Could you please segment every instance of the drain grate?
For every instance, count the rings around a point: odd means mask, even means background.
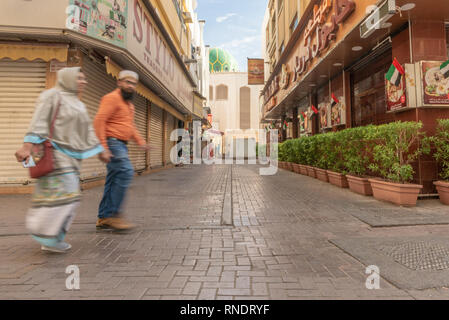
[[[449,247],[428,242],[408,242],[399,244],[395,243],[380,247],[380,251],[391,257],[397,262],[410,269],[415,270],[442,270],[449,269]]]

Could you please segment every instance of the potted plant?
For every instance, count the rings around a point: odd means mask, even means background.
[[[302,175],[308,175],[307,171],[306,162],[306,154],[305,147],[304,138],[298,138],[297,141],[295,150],[296,154],[296,160],[297,158],[299,168]]]
[[[328,165],[327,175],[330,183],[337,186],[341,188],[348,188],[348,183],[345,175],[346,173],[346,168],[344,164],[344,153],[346,148],[348,132],[347,130],[341,131],[329,134],[327,143],[328,145],[327,149]]]
[[[286,167],[287,170],[294,171],[293,165],[294,161],[293,145],[293,141],[292,140],[288,140],[284,142],[285,145]]]
[[[369,133],[375,130],[375,126],[371,125],[367,125],[369,126],[352,128],[345,130],[347,142],[344,149],[344,166],[346,167],[347,171],[346,177],[348,182],[349,188],[352,192],[367,196],[372,196],[373,193],[367,172],[367,169],[370,163],[372,155],[372,150],[374,145],[373,140],[368,139]]]
[[[398,205],[407,206],[415,206],[417,201],[417,197],[423,186],[410,183],[413,179],[414,170],[411,164],[414,161],[424,152],[429,152],[428,147],[419,143],[424,142],[421,122],[403,122],[399,121],[384,125],[378,126],[372,136],[373,140],[376,144],[373,149],[373,162],[368,166],[372,171],[378,173],[384,179],[369,179],[375,199],[391,202]]]
[[[429,138],[429,140],[435,148],[435,152],[433,155],[434,157],[440,165],[441,169],[439,175],[442,180],[437,181],[433,182],[437,189],[439,195],[440,201],[444,204],[449,205],[449,119],[439,119],[435,135]]]
[[[326,182],[330,182],[326,171],[329,165],[330,140],[331,133],[327,133],[325,134],[319,134],[313,137],[314,139],[316,154],[317,155],[316,162],[315,170],[316,178],[321,181]]]
[[[298,174],[300,174],[300,169],[298,155],[298,147],[299,139],[298,139],[291,140],[291,142],[292,148],[291,146],[292,157],[292,167],[294,172]]]
[[[285,164],[286,158],[285,147],[284,143],[282,143],[278,145],[278,167],[282,169],[285,169]]]
[[[316,146],[314,142],[314,136],[304,137],[304,142],[305,160],[307,172],[308,176],[315,178],[316,178],[315,169],[314,167],[316,163]]]

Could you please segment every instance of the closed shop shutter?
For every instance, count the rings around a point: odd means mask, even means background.
[[[170,140],[170,136],[175,127],[175,119],[172,115],[167,113],[166,122],[167,122],[166,127],[166,138],[165,149],[166,147],[165,154],[165,160],[167,164],[171,164],[170,153],[172,148],[175,144],[176,142]]]
[[[93,120],[98,110],[101,98],[112,91],[116,89],[116,81],[106,73],[105,66],[94,62],[85,56],[82,69],[88,80],[88,84],[82,95],[81,99],[85,104],[91,120]],[[81,178],[83,180],[101,178],[106,175],[106,165],[99,160],[96,156],[82,161]]]
[[[163,110],[153,103],[151,106],[150,127],[150,144],[152,145],[152,149],[150,151],[150,166],[153,167],[162,166],[163,164],[162,158],[163,138]]]
[[[147,138],[147,100],[139,95],[136,96],[133,102],[135,108],[134,121],[137,129],[144,140],[148,139]],[[135,141],[131,140],[128,146],[129,152],[129,156],[135,170],[136,171],[144,171],[146,168],[146,151],[139,148]]]
[[[40,93],[45,90],[46,82],[46,62],[38,60],[31,62],[23,60],[13,61],[9,59],[1,59],[0,62],[0,183],[23,183],[29,180],[28,169],[24,169],[22,165],[16,161],[14,154],[17,149],[21,146],[32,117],[37,99]]]

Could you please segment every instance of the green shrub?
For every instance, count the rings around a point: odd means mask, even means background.
[[[366,176],[371,159],[371,155],[373,154],[374,140],[368,138],[373,134],[369,133],[376,129],[374,125],[367,125],[369,126],[352,128],[341,131],[342,135],[340,138],[341,141],[346,141],[341,149],[343,161],[342,167],[344,167],[347,173],[357,176]]]
[[[368,132],[368,139],[375,143],[373,150],[373,162],[368,166],[372,171],[378,173],[383,178],[390,181],[400,183],[410,182],[413,178],[414,171],[411,164],[421,154],[428,149],[423,146],[418,145],[423,141],[424,132],[421,131],[422,127],[422,122],[403,122],[399,121],[383,125],[378,126]]]
[[[436,150],[433,156],[437,160],[441,167],[440,177],[444,180],[449,181],[449,119],[438,119],[438,124],[436,130],[436,134],[427,140],[432,143]]]

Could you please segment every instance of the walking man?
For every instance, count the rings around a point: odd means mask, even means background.
[[[129,140],[133,139],[142,149],[149,150],[149,146],[140,135],[137,130],[134,123],[134,106],[131,102],[134,96],[136,87],[138,83],[138,74],[132,71],[125,70],[119,73],[118,82],[118,88],[102,98],[98,112],[94,120],[94,127],[97,135],[101,143],[105,149],[105,152],[99,155],[100,159],[107,163],[107,174],[103,197],[99,206],[98,220],[96,225],[97,229],[107,229],[124,230],[136,227],[124,219],[121,215],[121,208],[128,188],[132,180],[134,174],[134,170],[129,158],[127,145]]]

